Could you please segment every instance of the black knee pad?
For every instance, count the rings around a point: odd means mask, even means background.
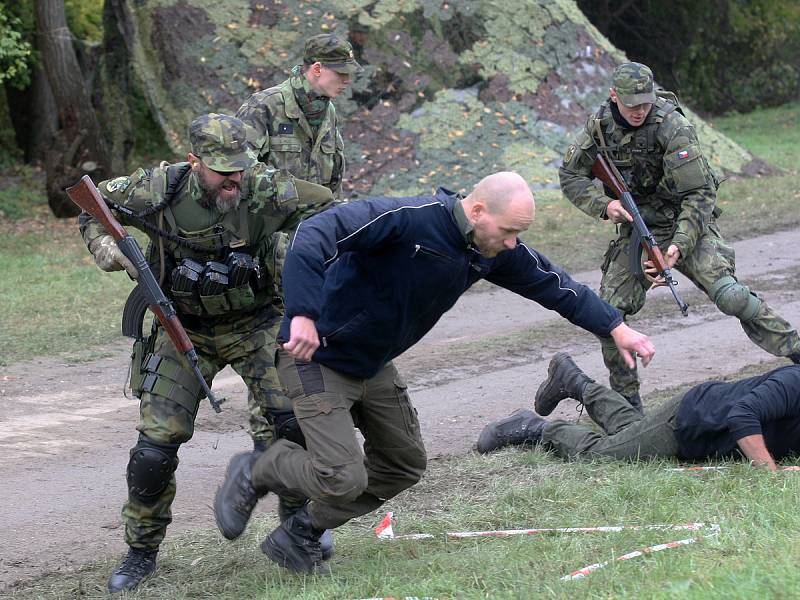
[[[167,487],[178,464],[177,452],[180,444],[164,444],[156,442],[141,434],[138,443],[132,450],[127,469],[127,482],[130,495],[144,504],[154,504]]]
[[[270,414],[275,430],[276,439],[284,439],[296,443],[306,449],[305,438],[293,411],[271,411]]]

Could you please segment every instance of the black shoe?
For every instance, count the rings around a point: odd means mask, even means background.
[[[787,357],[792,363],[796,364],[800,364],[800,353],[794,353],[787,356]]]
[[[267,493],[258,493],[252,486],[251,477],[252,467],[258,455],[256,453],[245,452],[236,455],[230,460],[223,483],[218,489],[214,501],[214,515],[219,530],[226,539],[233,540],[242,534],[259,499]]]
[[[643,404],[642,403],[641,398],[639,393],[636,393],[631,396],[626,398],[627,400],[634,409],[641,414],[644,414]]]
[[[477,450],[483,454],[490,452],[509,445],[538,444],[541,440],[542,433],[546,420],[532,411],[525,409],[519,409],[506,418],[487,424],[480,434],[477,443]]]
[[[304,505],[272,532],[261,545],[262,551],[272,560],[278,564],[296,573],[313,574],[322,574],[328,572],[326,568],[327,563],[323,563],[320,541],[323,531],[312,527],[311,518],[307,511],[307,505]]]
[[[127,554],[120,565],[114,572],[109,579],[107,585],[108,592],[112,594],[127,590],[131,590],[135,588],[143,581],[152,575],[156,568],[156,557],[158,552],[158,548],[151,550],[145,550],[130,548]]]
[[[335,546],[331,530],[325,529],[319,539],[322,558],[325,561],[330,560],[334,554]],[[284,499],[279,497],[278,510],[279,518],[282,523],[292,516],[304,505],[294,506],[287,504]]]
[[[570,355],[560,351],[552,358],[548,367],[548,377],[539,387],[535,397],[534,408],[539,415],[545,416],[551,414],[558,405],[560,401],[570,397],[578,401],[582,401],[582,395],[586,384],[594,381],[585,374],[574,362]]]

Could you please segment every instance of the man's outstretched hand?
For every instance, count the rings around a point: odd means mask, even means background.
[[[305,316],[296,316],[291,319],[290,328],[290,340],[283,345],[284,350],[297,360],[306,361],[310,361],[314,353],[320,344],[318,333],[315,325],[315,321]]]
[[[629,368],[633,369],[636,365],[634,354],[638,355],[641,359],[642,365],[646,367],[652,359],[655,353],[655,348],[649,337],[631,328],[624,323],[622,323],[615,328],[610,333],[619,351]]]

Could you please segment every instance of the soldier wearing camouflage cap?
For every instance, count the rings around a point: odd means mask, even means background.
[[[112,208],[121,223],[143,230],[150,238],[146,254],[198,353],[200,368],[208,383],[228,364],[243,378],[251,394],[251,432],[255,443],[267,446],[273,441],[273,424],[294,413],[279,384],[273,361],[282,308],[273,277],[276,239],[296,227],[302,218],[327,206],[333,199],[330,189],[303,181],[259,163],[247,143],[247,126],[235,117],[211,113],[194,120],[189,129],[191,148],[187,161],[144,169],[100,183],[98,189],[120,209]],[[176,491],[174,472],[178,464],[178,448],[192,437],[196,413],[204,392],[157,321],[149,333],[134,342],[130,389],[140,400],[139,440],[131,450],[127,468],[128,498],[122,510],[128,554],[107,583],[111,594],[133,588],[154,571],[158,549],[171,519],[171,507]],[[100,223],[84,212],[79,218],[81,233],[98,266],[105,271],[126,269],[133,278],[138,274]]]
[[[677,269],[705,293],[724,314],[738,317],[744,331],[753,342],[771,354],[800,362],[800,338],[796,330],[753,291],[736,279],[734,251],[723,239],[716,220],[721,212],[716,206],[716,193],[719,182],[704,155],[694,129],[683,113],[674,93],[655,89],[652,71],[646,65],[632,62],[619,65],[613,73],[609,97],[589,119],[573,144],[569,146],[559,171],[561,189],[570,202],[591,217],[608,221],[619,227],[619,237],[610,243],[602,264],[601,296],[627,316],[635,314],[643,307],[647,290],[665,283],[660,279],[652,280],[655,270],[649,269],[650,276],[637,277],[627,269],[632,217],[617,200],[611,198],[593,184],[592,166],[599,152],[617,166],[638,205],[642,217],[660,245],[669,267]],[[609,370],[611,387],[641,409],[637,371],[626,367],[613,346],[601,340],[604,360]]]
[[[333,100],[351,84],[352,78],[363,69],[355,59],[351,44],[335,34],[321,34],[307,39],[302,64],[293,68],[290,78],[280,84],[253,94],[240,108],[236,116],[252,127],[256,134],[252,143],[260,161],[280,169],[285,169],[297,177],[326,186],[338,197],[340,193],[345,170],[344,148]]]

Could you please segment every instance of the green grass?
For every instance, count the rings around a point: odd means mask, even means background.
[[[121,339],[120,328],[122,308],[126,297],[133,284],[124,273],[105,274],[96,267],[80,237],[76,223],[47,220],[40,224],[29,224],[27,230],[0,237],[0,270],[3,274],[3,284],[0,288],[0,336],[4,351],[0,357],[0,366],[37,356],[64,352],[75,358],[84,353],[87,348]]]
[[[800,491],[800,473],[767,473],[740,463],[727,463],[727,472],[674,473],[667,470],[678,463],[666,460],[631,463],[604,461],[568,463],[540,450],[509,449],[484,457],[473,454],[432,462],[422,482],[375,513],[352,521],[336,531],[337,552],[331,577],[298,577],[278,568],[260,553],[257,546],[277,523],[273,517],[257,518],[237,542],[224,542],[216,531],[203,531],[172,538],[161,551],[158,575],[129,597],[155,599],[211,598],[226,599],[353,599],[394,595],[468,599],[580,598],[790,598],[800,586],[800,549],[796,542],[800,529],[796,500]],[[483,539],[446,540],[445,531],[610,525],[678,524],[698,521],[720,524],[721,534],[697,543],[607,566],[582,580],[562,582],[559,578],[577,569],[656,544],[702,535],[683,531],[630,531],[602,534],[554,534]],[[9,599],[101,597],[113,561],[109,559],[89,565],[77,573],[50,575],[8,592]],[[389,509],[396,514],[395,534],[426,532],[437,538],[418,542],[377,540],[371,530]],[[647,400],[657,402],[676,391],[666,389]]]

